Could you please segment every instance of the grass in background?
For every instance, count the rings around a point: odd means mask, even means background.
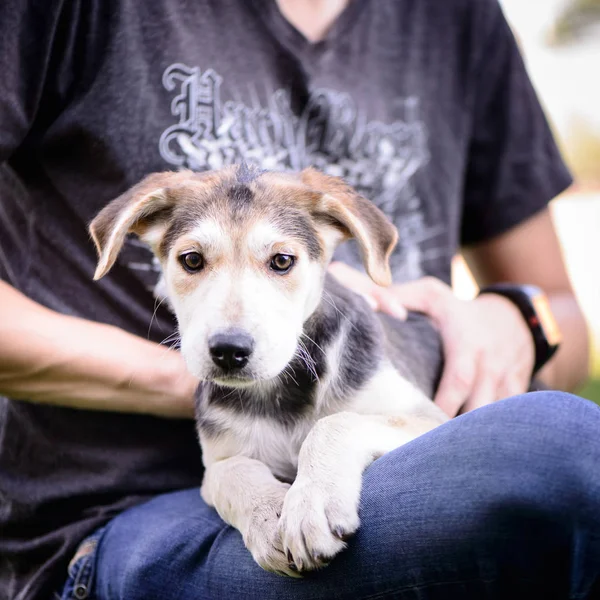
[[[600,405],[600,345],[599,340],[594,340],[592,351],[591,370],[590,368],[591,376],[590,380],[578,393],[579,395],[595,402]]]
[[[600,405],[600,379],[591,379],[578,393],[578,395],[593,401]]]

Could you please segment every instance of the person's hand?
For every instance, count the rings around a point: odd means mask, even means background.
[[[342,284],[365,297],[372,307],[401,319],[406,319],[406,309],[427,314],[440,331],[445,355],[445,366],[435,399],[436,403],[451,417],[506,397],[525,392],[528,388],[535,358],[534,346],[531,334],[520,312],[509,300],[495,294],[485,294],[471,301],[457,299],[449,286],[434,278],[428,277],[409,283],[382,288],[373,283],[367,276],[342,263],[332,263],[329,270]]]
[[[160,417],[181,419],[194,418],[195,414],[195,397],[200,381],[188,371],[184,359],[179,351],[169,350],[160,347],[162,354],[153,369],[155,379],[152,383],[157,387],[156,391],[163,391],[153,399],[148,394],[145,406],[140,405],[140,409]]]

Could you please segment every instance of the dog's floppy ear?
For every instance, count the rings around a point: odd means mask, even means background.
[[[388,260],[398,240],[397,230],[382,212],[371,202],[360,195],[340,178],[326,175],[309,167],[300,173],[302,182],[321,194],[313,210],[316,217],[324,217],[329,221],[333,220],[337,226],[341,225],[347,237],[352,237],[357,240],[367,273],[375,283],[386,286],[391,284],[392,278]]]
[[[99,279],[105,275],[113,265],[128,233],[132,232],[141,235],[147,230],[152,218],[172,207],[174,201],[169,196],[166,189],[167,184],[180,175],[167,172],[151,174],[117,198],[110,202],[94,219],[90,225],[90,232],[98,252],[98,264],[94,276],[94,280]]]

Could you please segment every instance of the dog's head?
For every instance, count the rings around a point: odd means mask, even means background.
[[[199,378],[234,387],[275,378],[295,356],[304,323],[320,302],[326,269],[335,248],[344,239],[355,238],[359,245],[367,272],[376,283],[387,286],[391,281],[388,259],[397,239],[397,231],[380,211],[341,180],[309,169],[295,175],[253,171],[241,166],[207,173],[182,172],[153,174],[105,207],[93,221],[90,229],[100,257],[94,279],[102,278],[112,266],[127,234],[133,231],[149,245],[161,263],[170,301],[178,319],[181,336],[181,350],[190,372]]]

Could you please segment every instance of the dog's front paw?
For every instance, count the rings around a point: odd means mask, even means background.
[[[346,541],[359,527],[358,507],[361,485],[355,486],[332,486],[323,487],[313,483],[296,480],[286,495],[279,524],[284,551],[290,564],[299,572],[317,569],[327,565],[333,557],[346,547]]]
[[[244,542],[254,559],[263,569],[281,575],[299,577],[298,573],[288,559],[283,549],[279,527],[279,520],[282,510],[282,501],[276,502],[267,502],[262,506],[254,508],[244,535]]]

